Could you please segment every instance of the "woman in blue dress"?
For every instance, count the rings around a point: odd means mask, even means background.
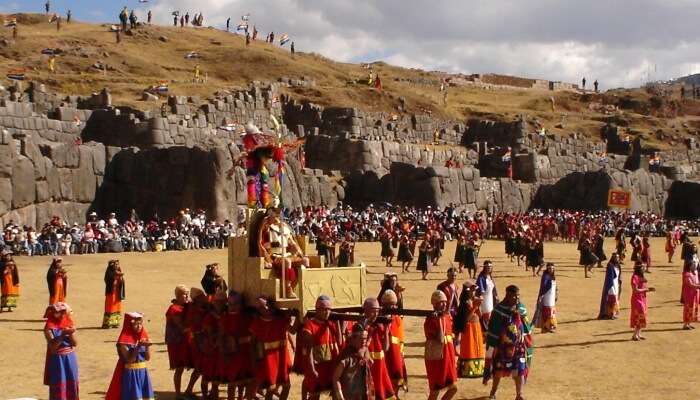
[[[117,350],[119,358],[115,371],[106,396],[106,400],[150,400],[155,398],[153,389],[147,367],[147,363],[150,359],[150,348],[151,344],[146,330],[143,325],[143,314],[130,312],[125,314],[124,324],[120,335],[117,341]]]
[[[77,345],[74,324],[70,317],[71,309],[66,303],[58,302],[48,306],[45,314],[46,322],[44,329],[44,334],[47,341],[47,352],[45,365],[44,382],[49,388],[49,400],[79,400],[79,378],[77,358],[74,349]]]

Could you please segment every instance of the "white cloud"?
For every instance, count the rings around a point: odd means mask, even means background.
[[[150,7],[157,23],[172,24],[172,10],[203,12],[206,25],[223,26],[229,16],[234,29],[243,13],[251,13],[251,24],[256,24],[263,38],[269,31],[289,33],[300,51],[314,51],[340,61],[375,61],[378,55],[391,64],[466,73],[493,72],[578,83],[584,75],[589,81],[599,79],[603,87],[637,85],[648,76],[663,79],[700,71],[700,42],[694,31],[695,21],[700,20],[700,8],[695,0],[626,0],[585,2],[574,0],[476,0],[469,2],[458,0],[439,0],[430,2],[414,0],[200,0],[194,3],[189,0],[156,0]]]

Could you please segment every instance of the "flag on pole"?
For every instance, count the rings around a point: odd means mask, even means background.
[[[290,38],[289,38],[288,34],[284,33],[280,38],[280,46],[284,46],[288,41],[289,43]]]
[[[8,79],[22,81],[26,79],[25,72],[26,71],[22,68],[18,68],[8,71],[7,75],[6,75]]]

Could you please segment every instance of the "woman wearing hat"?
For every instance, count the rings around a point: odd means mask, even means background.
[[[49,386],[49,400],[71,400],[79,398],[79,375],[77,359],[74,349],[77,345],[74,324],[70,317],[71,309],[66,303],[56,302],[48,307],[45,314],[46,322],[44,329],[44,334],[47,341],[47,351],[44,375],[44,384]]]
[[[125,316],[122,330],[117,341],[118,362],[106,395],[106,400],[130,400],[155,399],[147,364],[151,357],[150,348],[151,344],[148,333],[143,325],[143,315],[136,312],[127,312]]]
[[[451,400],[457,392],[457,382],[456,355],[453,340],[452,319],[447,309],[447,298],[441,290],[435,290],[430,298],[434,310],[433,314],[427,317],[424,323],[424,330],[426,339],[425,358],[425,363],[430,392],[428,400],[437,400],[441,391],[445,390],[441,400]]]

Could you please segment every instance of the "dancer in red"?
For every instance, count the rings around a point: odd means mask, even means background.
[[[249,331],[251,317],[242,312],[243,300],[240,294],[234,291],[230,291],[228,297],[228,310],[220,319],[220,329],[222,336],[222,359],[223,363],[222,376],[228,383],[228,400],[243,399],[245,394],[245,386],[253,375],[252,343]]]
[[[378,321],[380,306],[376,298],[370,297],[363,302],[364,319],[358,323],[363,325],[368,333],[368,348],[370,357],[372,361],[371,368],[372,379],[374,384],[375,396],[375,400],[391,400],[395,399],[395,394],[391,380],[388,372],[385,355],[389,348],[390,343],[388,326],[384,323]]]
[[[288,332],[295,333],[298,327],[298,318],[292,325],[292,319],[290,314],[282,312],[271,305],[269,300],[261,296],[256,301],[255,307],[260,315],[253,318],[249,329],[252,336],[262,354],[256,366],[254,379],[248,388],[246,395],[249,400],[254,400],[259,389],[267,390],[267,396],[270,397],[277,393],[280,400],[285,400],[289,397],[290,385],[290,373],[291,363],[290,356],[287,346],[287,341]]]
[[[398,296],[393,290],[389,289],[384,291],[380,299],[384,311],[391,315],[391,322],[389,326],[390,343],[388,351],[386,353],[386,363],[388,372],[392,382],[392,386],[397,398],[399,397],[399,389],[403,388],[407,393],[407,374],[404,357],[404,337],[403,320],[401,316],[391,313],[398,309]]]
[[[452,319],[447,309],[447,298],[443,291],[437,290],[431,295],[431,302],[435,313],[425,319],[424,328],[426,340],[425,357],[425,363],[430,392],[428,400],[436,400],[442,390],[445,390],[441,400],[451,400],[457,392],[457,381],[456,354],[453,342]]]
[[[167,347],[170,369],[175,371],[173,379],[177,398],[181,396],[181,382],[184,369],[193,367],[188,336],[187,328],[185,324],[185,318],[188,307],[190,303],[190,292],[185,285],[178,285],[175,289],[175,298],[166,313],[166,319],[165,340]],[[197,373],[193,372],[185,393],[188,397],[192,395],[193,387],[197,377]]]
[[[318,400],[323,392],[332,391],[332,376],[335,364],[339,355],[342,340],[338,323],[328,320],[331,310],[331,301],[328,296],[322,295],[316,300],[314,317],[307,320],[301,333],[303,346],[299,355],[304,358],[304,379],[302,385],[311,400]]]

